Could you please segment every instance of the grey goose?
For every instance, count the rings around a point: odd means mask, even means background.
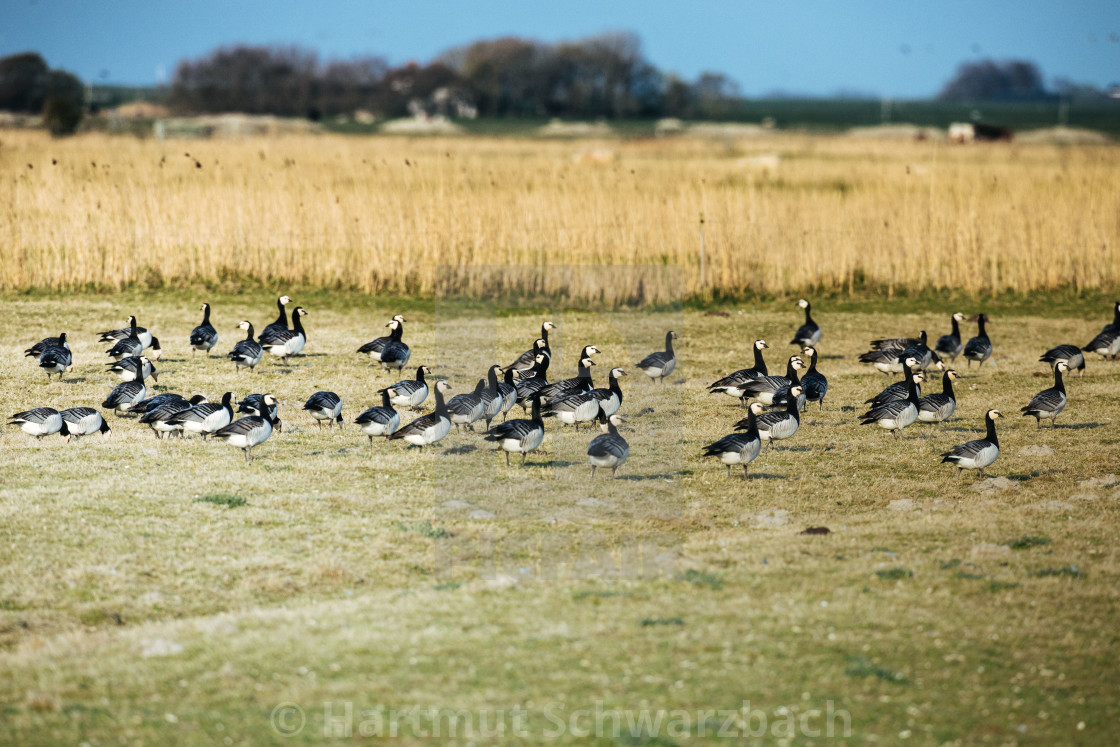
[[[62,346],[52,346],[45,349],[39,356],[39,366],[46,374],[49,382],[52,374],[57,374],[61,382],[63,373],[71,371],[73,362],[70,348]]]
[[[812,319],[811,312],[811,303],[803,298],[798,301],[798,306],[804,310],[805,314],[805,323],[799,327],[790,343],[802,347],[815,347],[821,338],[821,327]]]
[[[178,412],[169,419],[169,423],[181,427],[184,433],[196,433],[201,435],[204,440],[217,431],[231,423],[233,419],[232,392],[225,392],[220,403],[206,402],[194,405],[188,409]]]
[[[361,431],[368,436],[372,454],[373,441],[375,437],[383,437],[387,439],[398,429],[400,422],[400,413],[393,408],[388,390],[383,388],[380,392],[382,397],[382,406],[371,407],[361,413],[354,421]]]
[[[818,354],[815,348],[807,347],[802,350],[802,355],[809,356],[810,360],[809,368],[805,375],[801,377],[801,382],[804,392],[804,396],[807,401],[819,401],[819,409],[823,410],[823,404],[828,388],[828,379],[817,370]]]
[[[551,351],[549,337],[549,332],[558,328],[552,321],[546,321],[542,324],[540,337],[535,341],[533,347],[523,353],[504,369],[508,371],[511,370],[518,374],[529,371],[533,367],[537,353],[542,353],[551,359]]]
[[[631,447],[616,427],[624,422],[618,414],[607,416],[604,411],[600,410],[599,418],[601,427],[605,432],[597,436],[590,442],[587,452],[591,468],[592,479],[597,468],[610,468],[612,479],[614,479],[618,468],[627,461]]]
[[[172,422],[175,416],[207,401],[206,395],[196,394],[188,400],[176,395],[177,399],[169,399],[144,411],[138,422],[148,425],[155,433],[158,439],[169,438],[173,435],[182,436],[182,423]]]
[[[235,365],[235,371],[240,368],[247,368],[252,372],[259,363],[263,354],[263,347],[254,338],[254,327],[248,320],[241,320],[236,327],[247,332],[246,338],[237,342],[228,356]]]
[[[136,317],[131,315],[127,318],[128,326],[123,328],[106,331],[99,333],[99,342],[106,343],[114,342],[134,337],[140,340],[142,346],[141,350],[145,349],[151,346],[154,338],[149,330],[139,326]]]
[[[387,326],[391,329],[390,338],[380,352],[379,362],[385,370],[395,369],[400,370],[409,362],[411,351],[408,345],[402,341],[403,324],[395,319],[392,319]]]
[[[796,355],[790,357],[787,362],[786,376],[762,376],[742,384],[742,390],[745,397],[757,399],[766,405],[775,405],[775,396],[779,391],[787,390],[798,378],[797,371],[804,369],[804,361]]]
[[[381,354],[386,345],[391,341],[392,336],[381,336],[362,345],[357,351],[360,354],[368,355],[370,359],[370,365],[381,360]],[[389,323],[396,321],[403,331],[403,325],[406,321],[403,315],[398,314],[393,316]],[[385,327],[389,327],[388,323]]]
[[[278,403],[273,394],[264,394],[263,401],[266,406],[260,415],[250,416],[234,421],[216,431],[212,434],[214,438],[225,441],[233,446],[243,449],[247,463],[252,460],[252,449],[267,440],[271,435],[278,423],[270,413],[270,407]]]
[[[954,361],[961,354],[963,347],[959,324],[967,318],[962,314],[957,312],[952,315],[951,320],[952,329],[950,334],[941,336],[938,340],[935,347],[935,352],[940,355],[949,358],[950,361]]]
[[[219,336],[217,331],[210,321],[211,308],[209,303],[202,303],[203,318],[200,324],[193,329],[189,336],[189,343],[192,350],[192,357],[196,351],[206,352],[209,357],[211,349],[216,346]]]
[[[974,360],[981,366],[991,355],[993,351],[993,346],[986,331],[987,315],[981,312],[975,319],[978,325],[978,334],[966,343],[963,350],[963,355],[968,361],[968,368]]]
[[[703,457],[717,457],[727,468],[728,477],[730,477],[732,465],[741,465],[743,470],[742,479],[747,480],[747,466],[757,458],[761,451],[761,440],[757,425],[757,417],[763,412],[763,405],[757,401],[750,404],[744,432],[730,434],[704,448]]]
[[[63,421],[60,413],[55,409],[48,407],[38,407],[27,411],[15,413],[7,424],[12,425],[18,425],[23,432],[35,437],[40,440],[45,437],[60,432],[63,426]]]
[[[309,412],[316,422],[320,430],[326,421],[332,430],[336,422],[341,430],[344,420],[342,413],[343,404],[341,399],[336,393],[328,391],[317,391],[304,404],[302,409]]]
[[[122,383],[114,388],[102,405],[103,408],[112,409],[119,416],[123,413],[132,411],[140,402],[144,401],[147,395],[147,391],[144,381],[144,372],[141,367],[137,379]]]
[[[510,466],[510,453],[521,453],[523,467],[526,462],[527,454],[538,448],[543,440],[545,431],[541,410],[541,395],[537,393],[531,397],[531,415],[529,419],[514,419],[495,425],[485,437],[485,440],[496,443],[499,449],[505,453],[507,467]],[[506,373],[512,373],[511,369]]]
[[[408,424],[400,428],[389,436],[390,440],[400,439],[421,448],[439,441],[449,433],[451,425],[448,409],[444,399],[444,393],[452,389],[447,381],[439,381],[434,385],[435,410],[431,413],[417,418]]]
[[[674,331],[668,331],[665,337],[665,350],[648,355],[635,366],[641,370],[648,376],[660,383],[675,370],[677,362],[674,353],[672,341],[678,337]]]
[[[124,358],[114,363],[106,364],[110,372],[115,373],[123,382],[133,381],[139,378],[151,378],[158,383],[158,371],[147,356],[140,355]]]
[[[472,392],[456,395],[447,402],[446,408],[449,414],[450,422],[455,425],[458,432],[464,425],[473,432],[473,423],[483,417],[484,408],[482,394],[486,387],[486,380],[480,379]]]
[[[937,423],[943,422],[954,413],[956,406],[956,400],[952,382],[960,377],[954,369],[947,369],[943,375],[943,392],[930,394],[920,398],[919,403],[918,419],[920,422]]]
[[[263,331],[258,339],[262,347],[273,356],[280,358],[282,362],[287,363],[287,358],[292,355],[297,354],[304,348],[307,340],[306,333],[302,325],[302,317],[308,314],[302,307],[297,307],[292,314],[292,329],[273,333],[267,336]]]
[[[984,478],[984,469],[994,463],[999,454],[999,444],[994,421],[1002,416],[999,411],[992,409],[985,414],[986,436],[982,439],[974,440],[955,447],[941,454],[943,463],[949,463],[955,465],[958,469],[958,478],[964,469],[972,469],[979,470],[980,477]]]
[[[111,429],[104,417],[96,409],[87,407],[76,407],[61,411],[62,425],[60,434],[66,437],[68,443],[72,437],[76,439],[99,432],[107,439],[111,437]]]
[[[767,367],[763,357],[762,350],[769,347],[765,340],[759,339],[754,342],[753,348],[754,352],[754,367],[739,370],[710,384],[708,388],[710,393],[723,393],[736,398],[745,406],[748,398],[744,390],[744,385],[748,382],[768,375]]]
[[[1063,375],[1068,369],[1066,362],[1058,362],[1054,368],[1055,383],[1053,387],[1044,390],[1035,395],[1021,410],[1023,417],[1032,416],[1036,418],[1037,427],[1041,429],[1041,420],[1045,418],[1050,419],[1053,428],[1057,416],[1063,411],[1068,401],[1063,379]]]
[[[900,430],[912,424],[917,420],[919,400],[917,386],[913,375],[906,377],[908,394],[906,400],[899,400],[889,401],[874,407],[867,412],[860,416],[862,425],[876,424],[892,433],[893,438],[898,438]],[[904,361],[905,368],[911,370],[917,367],[918,360],[909,358]]]
[[[1083,351],[1078,346],[1065,344],[1057,346],[1047,351],[1039,358],[1039,362],[1046,362],[1052,369],[1060,362],[1064,362],[1069,370],[1077,370],[1080,376],[1084,377],[1085,369],[1085,362]]]
[[[416,378],[412,380],[405,380],[399,381],[384,390],[389,393],[392,403],[400,407],[416,408],[426,400],[429,392],[429,388],[425,377],[431,374],[431,370],[426,366],[422,365],[417,368]]]
[[[803,394],[802,387],[798,384],[790,388],[785,410],[764,413],[755,419],[755,424],[761,440],[769,442],[769,448],[774,448],[774,442],[790,438],[798,431],[800,423],[798,400]],[[736,423],[735,430],[742,430],[749,429],[751,424],[750,412],[748,417]]]
[[[262,338],[266,336],[270,338],[276,334],[288,331],[289,329],[286,312],[286,305],[291,303],[291,298],[284,294],[277,299],[278,316],[276,320],[265,327],[261,333]]]
[[[25,357],[38,357],[49,348],[56,347],[62,347],[69,350],[69,346],[66,332],[62,332],[56,337],[48,337],[41,340],[24,351]]]

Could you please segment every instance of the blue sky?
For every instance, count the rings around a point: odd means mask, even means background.
[[[40,51],[51,66],[66,69],[89,81],[149,84],[169,79],[178,60],[199,57],[217,46],[237,43],[301,45],[318,51],[322,59],[377,54],[396,64],[412,60],[427,61],[446,48],[479,39],[511,34],[547,41],[575,39],[607,30],[630,30],[641,36],[647,58],[660,69],[691,79],[704,70],[722,71],[737,81],[746,94],[756,96],[776,91],[827,96],[843,91],[903,98],[933,96],[962,62],[986,57],[1037,61],[1048,81],[1060,77],[1101,86],[1120,82],[1120,0],[939,0],[920,2],[905,0],[691,0],[501,1],[423,0],[388,2],[377,0],[197,0],[173,3],[160,0],[0,0],[0,56],[26,50]]]

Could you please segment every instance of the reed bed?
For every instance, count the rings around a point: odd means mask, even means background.
[[[0,142],[0,290],[149,287],[186,282],[231,287],[241,284],[293,284],[383,293],[491,295],[535,293],[615,304],[722,295],[955,289],[972,294],[1036,291],[1061,287],[1107,290],[1120,282],[1120,149],[1110,146],[1009,145],[954,147],[940,143],[867,141],[834,136],[779,135],[735,141],[675,139],[557,143],[525,139],[299,136],[233,141],[161,141],[94,135],[54,141],[38,133],[4,132]],[[600,274],[600,266],[635,267],[635,272]]]

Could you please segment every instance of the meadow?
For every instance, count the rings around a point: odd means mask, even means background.
[[[67,140],[3,133],[0,149],[5,198],[0,337],[0,412],[99,404],[115,383],[95,334],[135,315],[163,341],[157,391],[278,395],[284,426],[246,463],[238,449],[193,438],[161,442],[134,418],[109,416],[113,438],[33,440],[9,425],[0,434],[0,743],[309,744],[388,736],[401,742],[669,744],[765,741],[947,744],[1115,743],[1120,713],[1117,628],[1120,364],[1091,358],[1054,430],[1018,416],[1018,409],[1054,379],[1038,356],[1054,344],[1086,344],[1113,315],[1116,186],[1105,176],[1113,149],[969,148],[782,136],[768,143],[614,142],[608,163],[572,160],[604,144],[481,140],[257,140],[238,143]],[[626,368],[623,430],[633,452],[615,480],[589,474],[586,433],[552,427],[526,468],[510,467],[476,434],[453,432],[432,451],[369,441],[350,422],[395,377],[354,352],[402,312],[413,359],[466,392],[492,362],[507,363],[529,346],[546,318],[559,323],[557,371],[570,376],[580,347],[598,345],[597,381],[615,364]],[[802,291],[813,300],[829,394],[823,409],[811,405],[795,438],[757,458],[744,482],[699,452],[745,414],[733,398],[706,393],[708,382],[750,363],[752,340],[766,338],[771,370],[784,368]],[[910,426],[896,442],[882,429],[857,425],[863,402],[893,380],[856,361],[873,337],[947,333],[951,312],[988,312],[995,355],[981,370],[957,360],[959,409],[947,424]],[[192,356],[185,340],[209,301],[224,353],[241,335],[236,321],[271,322],[279,291],[307,309],[308,347],[289,367],[268,359],[251,375],[219,357]],[[985,480],[939,463],[941,451],[981,435],[987,408],[1000,408],[1001,455]],[[22,349],[64,329],[73,339],[75,370],[50,385]],[[632,367],[671,330],[677,331],[678,371],[660,387]],[[321,431],[299,406],[320,388],[341,394],[346,425]],[[782,153],[777,171],[757,172],[747,162],[756,149]],[[704,212],[707,291],[694,253]],[[976,264],[970,245],[999,257]],[[881,240],[866,241],[886,214]]]

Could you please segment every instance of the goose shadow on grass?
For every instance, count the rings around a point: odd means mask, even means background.
[[[1081,429],[1093,429],[1101,427],[1107,424],[1092,422],[1089,423],[1054,424],[1053,428],[1062,429],[1080,430]],[[1047,426],[1043,426],[1042,430],[1047,430]]]

